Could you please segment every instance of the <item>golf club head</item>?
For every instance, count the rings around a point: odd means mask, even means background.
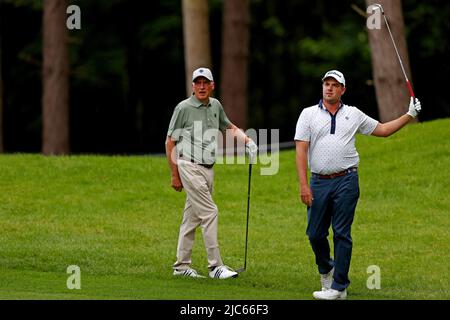
[[[372,6],[378,7],[380,10],[383,15],[384,13],[384,11],[382,6],[380,5],[382,4],[380,4],[374,3],[376,4],[372,4]]]
[[[243,272],[246,271],[246,268],[240,268],[236,270],[235,270],[238,274]]]

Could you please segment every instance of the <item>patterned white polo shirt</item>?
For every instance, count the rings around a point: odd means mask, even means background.
[[[379,122],[368,116],[355,107],[346,105],[341,102],[341,105],[337,112],[334,116],[324,107],[321,99],[319,104],[303,109],[297,122],[294,140],[310,141],[308,160],[311,172],[319,174],[330,174],[340,172],[349,168],[358,166],[359,162],[359,155],[355,146],[355,135],[358,133],[369,135],[374,131]]]

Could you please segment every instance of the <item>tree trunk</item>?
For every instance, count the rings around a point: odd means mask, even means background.
[[[385,22],[381,14],[381,29],[376,29],[368,30],[371,53],[373,74],[380,120],[384,122],[392,120],[407,112],[410,97],[404,76]],[[367,6],[377,3],[382,5],[398,50],[408,77],[411,82],[411,75],[405,35],[401,0],[366,0]]]
[[[221,88],[220,93],[222,102],[228,117],[234,124],[240,128],[247,129],[247,79],[249,32],[249,5],[248,0],[228,0],[224,2],[223,20],[222,41],[222,53]]]
[[[188,97],[192,92],[192,73],[196,68],[203,67],[211,68],[211,54],[210,43],[209,20],[209,15],[208,0],[182,0],[183,22],[184,43],[185,61],[186,83],[186,90]]]
[[[46,155],[68,154],[70,150],[69,143],[69,108],[68,104],[69,90],[69,60],[67,43],[68,37],[66,23],[67,15],[66,17],[67,0],[44,0],[43,19],[43,96],[42,100],[43,108],[43,131],[42,152]]]

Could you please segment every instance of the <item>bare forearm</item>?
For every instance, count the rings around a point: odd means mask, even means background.
[[[297,171],[300,187],[302,189],[308,187],[307,174],[307,159],[308,155],[307,154],[308,152],[302,148],[298,146],[297,145],[296,152],[296,163]]]
[[[408,115],[405,114],[398,118],[389,122],[385,123],[387,134],[387,136],[391,135],[396,132],[402,128],[412,120],[412,117]]]
[[[379,123],[376,128],[372,134],[373,135],[380,137],[387,137],[393,134],[402,128],[407,124],[413,119],[412,117],[406,114],[405,114],[394,120],[384,123]]]
[[[309,142],[303,141],[296,141],[296,164],[299,181],[300,187],[300,198],[303,203],[309,207],[312,205],[313,200],[312,191],[308,184],[307,177],[307,163],[309,146]]]
[[[249,138],[243,131],[233,124],[232,123],[228,129],[231,131],[231,135],[244,142],[245,143],[247,143],[249,140]]]
[[[297,166],[297,170],[300,186],[302,189],[306,187],[308,187],[307,174],[307,163],[306,159],[302,156],[297,155],[296,160]]]
[[[183,186],[178,170],[176,152],[175,145],[175,141],[174,141],[168,136],[166,140],[166,145],[165,143],[166,151],[166,155],[171,172],[171,184],[172,188],[178,192],[182,192]]]
[[[175,142],[170,139],[172,138],[168,137],[167,136],[166,144],[165,142],[166,155],[169,166],[173,176],[178,176],[178,169],[176,161],[175,150],[174,151],[175,146]]]

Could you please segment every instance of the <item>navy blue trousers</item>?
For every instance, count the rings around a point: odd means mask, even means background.
[[[310,184],[314,200],[311,207],[308,207],[308,223],[306,232],[315,255],[316,262],[320,274],[326,274],[334,267],[334,276],[332,288],[341,291],[348,287],[350,283],[348,276],[352,251],[351,227],[359,195],[358,172],[351,172],[343,176],[332,179],[323,179],[311,177]],[[330,257],[330,247],[328,239],[330,224],[333,228],[334,260]]]

